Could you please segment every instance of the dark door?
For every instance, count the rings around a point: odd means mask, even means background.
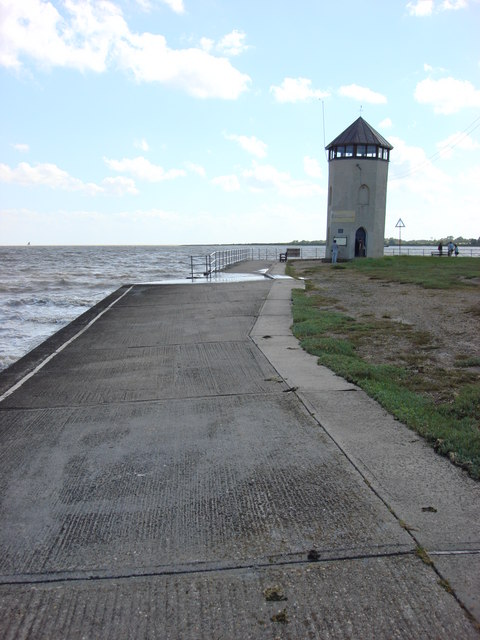
[[[366,248],[366,231],[363,227],[357,228],[355,239],[355,257],[364,257],[367,255]]]

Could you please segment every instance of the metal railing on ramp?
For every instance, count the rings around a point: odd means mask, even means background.
[[[229,266],[251,259],[250,254],[250,250],[246,248],[240,248],[213,252],[202,256],[190,256],[191,278],[208,277],[217,272],[222,271]]]

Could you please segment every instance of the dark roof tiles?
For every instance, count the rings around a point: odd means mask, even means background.
[[[390,149],[394,147],[361,117],[360,117],[346,129],[326,147],[327,150],[340,145],[355,144],[365,144],[378,145]]]

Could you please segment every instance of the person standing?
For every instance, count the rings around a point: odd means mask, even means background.
[[[338,250],[338,246],[335,239],[334,241],[333,239],[332,250],[331,248],[332,256],[332,264],[338,263],[337,262]]]
[[[458,246],[456,243],[454,246],[454,254],[456,258],[459,254],[459,251]]]

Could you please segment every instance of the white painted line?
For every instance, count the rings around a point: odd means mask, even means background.
[[[0,403],[22,386],[26,381],[32,377],[57,355],[92,326],[96,321],[108,311],[120,300],[127,294],[128,294],[133,287],[132,285],[120,296],[116,299],[106,308],[96,316],[81,330],[52,353],[43,360],[36,368],[26,375],[19,381],[0,396]]]
[[[471,555],[480,554],[480,549],[473,549],[471,550],[463,550],[441,551],[427,551],[428,555],[435,556],[441,556],[464,555]]]

